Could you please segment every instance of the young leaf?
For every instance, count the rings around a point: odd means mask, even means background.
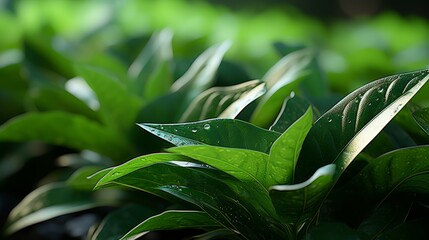
[[[76,191],[61,183],[52,184],[46,185],[35,190],[24,198],[11,212],[8,219],[6,233],[11,234],[21,229],[31,225],[62,215],[101,206],[108,206],[113,204],[112,200],[103,199],[103,201],[95,200],[94,196],[89,192]]]
[[[171,44],[173,33],[165,28],[164,30],[154,34],[153,35],[143,50],[131,65],[129,69],[128,74],[133,81],[133,88],[139,96],[143,96],[146,100],[150,100],[168,92],[173,81],[172,64],[172,53]]]
[[[95,93],[100,104],[100,111],[103,122],[110,127],[118,129],[127,130],[132,127],[137,115],[138,111],[142,104],[141,100],[128,92],[123,84],[102,71],[93,67],[85,66],[79,66],[77,69],[78,74],[85,79],[85,80]]]
[[[156,212],[151,208],[138,205],[130,205],[121,208],[110,213],[108,215],[101,223],[97,228],[95,232],[91,238],[91,240],[115,240],[119,239],[141,222],[154,215]]]
[[[4,124],[0,128],[0,140],[15,141],[21,141],[40,140],[48,143],[65,146],[81,150],[88,149],[99,153],[117,160],[131,156],[136,153],[131,144],[122,136],[117,133],[79,115],[75,115],[63,112],[47,112],[45,113],[27,113],[12,119]]]
[[[207,90],[194,99],[183,115],[180,121],[183,122],[195,121],[218,117],[223,118],[235,118],[242,109],[265,92],[265,83],[261,82],[258,79],[233,86],[223,87],[214,87]]]
[[[233,176],[242,181],[258,182],[268,188],[270,186],[271,182],[265,180],[266,176],[270,174],[267,170],[268,155],[264,153],[256,151],[243,149],[226,148],[203,145],[198,146],[186,146],[171,148],[168,151],[186,156],[210,165]]]
[[[291,185],[278,185],[270,187],[270,196],[279,216],[284,223],[294,223],[299,224],[313,217],[315,212],[319,210],[321,201],[326,197],[326,193],[331,189],[334,183],[335,165],[331,164],[318,169],[313,176],[306,181],[302,183]]]
[[[268,160],[267,169],[267,174],[265,174],[266,182],[268,182],[272,185],[279,184],[291,184],[294,178],[295,166],[303,143],[306,136],[312,125],[313,121],[312,109],[309,107],[306,112],[281,135],[274,143],[271,148]]]
[[[240,120],[230,119],[212,119],[208,120],[190,123],[172,124],[139,124],[139,126],[157,136],[178,146],[189,145],[198,145],[205,144],[224,147],[248,149],[268,153],[272,144],[280,135],[279,133],[263,129]]]
[[[135,239],[142,236],[150,231],[165,230],[170,230],[190,228],[196,228],[217,227],[222,226],[207,214],[207,213],[199,211],[183,210],[170,210],[162,213],[158,215],[150,217],[138,225],[130,231],[124,235],[121,239]]]
[[[426,109],[421,109],[414,112],[413,115],[414,118],[418,124],[423,130],[425,133],[429,135],[429,108],[424,108]]]
[[[363,86],[347,96],[330,110],[318,119],[309,133],[304,143],[299,159],[296,170],[296,182],[304,181],[319,167],[330,163],[335,162],[338,168],[337,179],[350,163],[363,149],[388,123],[405,105],[429,79],[428,70],[420,71],[396,75],[378,80]]]
[[[310,61],[311,53],[307,48],[290,54],[281,59],[278,63],[271,68],[262,79],[267,85],[267,92],[261,99],[251,118],[251,122],[259,126],[269,126],[275,118],[279,111],[286,97],[290,96],[292,92],[296,89],[303,74],[305,69]]]

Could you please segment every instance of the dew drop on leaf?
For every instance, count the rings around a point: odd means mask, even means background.
[[[327,120],[329,123],[332,122],[332,118],[328,117]]]
[[[384,88],[382,87],[378,87],[377,90],[377,92],[382,93],[384,90]]]
[[[191,131],[194,133],[198,132],[197,131],[197,129],[192,129]]]
[[[209,130],[210,129],[210,125],[208,124],[206,124],[202,127],[206,130]]]

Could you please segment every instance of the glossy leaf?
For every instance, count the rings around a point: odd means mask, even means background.
[[[421,71],[396,75],[380,79],[364,86],[351,93],[318,119],[305,140],[297,166],[296,182],[305,181],[319,167],[330,163],[335,162],[338,168],[337,177],[339,177],[344,170],[350,163],[363,149],[388,123],[405,105],[429,79],[428,70]]]
[[[85,80],[97,96],[100,106],[100,112],[103,122],[110,127],[127,130],[133,126],[139,109],[141,105],[141,101],[127,91],[125,85],[110,76],[101,70],[93,67],[85,66],[79,66],[77,69],[78,74],[85,79]]]
[[[77,191],[72,189],[61,183],[53,184],[46,185],[35,190],[24,198],[11,212],[8,219],[6,233],[10,234],[28,226],[59,216],[96,207],[112,205],[113,203],[111,199],[96,200],[90,192]]]
[[[97,228],[94,234],[91,238],[91,240],[115,240],[119,239],[141,222],[154,215],[155,213],[154,209],[138,205],[129,205],[116,210],[108,214],[109,215],[105,218],[103,220]]]
[[[118,184],[149,192],[177,202],[178,198],[196,205],[200,207],[218,222],[227,228],[240,233],[251,239],[256,239],[263,236],[267,237],[278,237],[284,235],[286,230],[279,227],[273,217],[275,217],[273,210],[266,206],[270,202],[260,201],[263,191],[256,195],[248,193],[256,190],[254,189],[247,190],[246,186],[231,177],[215,169],[197,165],[183,166],[162,163],[150,166],[146,168],[137,170],[115,180],[111,183]],[[230,188],[233,183],[237,191]],[[248,196],[256,196],[257,201]],[[150,174],[155,172],[159,174]]]
[[[334,183],[335,165],[331,164],[318,169],[313,176],[303,183],[291,185],[278,185],[270,187],[270,196],[279,216],[284,223],[292,223],[299,224],[313,217],[320,207],[320,202],[324,200],[326,194],[332,187]]]
[[[100,179],[95,177],[91,178],[88,178],[95,173],[100,171],[102,167],[96,166],[85,166],[87,167],[82,167],[77,170],[71,175],[67,181],[67,185],[73,188],[74,189],[81,190],[85,190],[89,191],[93,190],[95,186],[99,180]]]
[[[201,234],[191,239],[196,240],[202,240],[221,239],[240,240],[241,238],[233,234],[233,232],[227,229],[219,229],[215,230]]]
[[[223,118],[235,118],[241,110],[254,100],[261,96],[265,91],[265,83],[256,80],[251,81],[232,86],[224,87],[214,87],[207,90],[194,99],[183,115],[180,121],[183,122],[195,121],[218,117]]]
[[[311,52],[307,49],[305,49],[290,54],[281,59],[281,60],[270,69],[262,79],[267,85],[267,93],[261,97],[260,101],[251,118],[251,122],[259,126],[269,126],[275,118],[280,110],[285,98],[289,97],[294,90],[296,90],[306,67],[310,61]]]
[[[307,111],[310,105],[309,102],[303,99],[298,96],[295,96],[291,98],[286,98],[284,102],[281,110],[277,118],[273,124],[270,128],[271,131],[275,131],[281,133],[285,131]]]
[[[365,206],[375,206],[379,205],[391,195],[396,192],[429,194],[429,146],[419,146],[419,147],[407,148],[394,151],[386,154],[372,161],[354,178],[352,182],[348,184],[343,196],[349,196],[351,204],[363,205],[360,210],[364,212]],[[365,195],[365,199],[361,199],[357,202],[352,200],[358,196],[362,196]]]
[[[266,181],[272,184],[292,184],[293,182],[296,162],[297,162],[301,147],[308,132],[312,126],[313,120],[312,110],[310,106],[306,112],[281,135],[274,143],[270,151],[265,178],[270,180]]]
[[[6,141],[23,141],[38,140],[53,144],[60,145],[82,150],[87,149],[94,151],[117,160],[122,159],[134,154],[135,151],[127,140],[117,133],[106,128],[95,122],[89,120],[81,116],[62,112],[48,112],[44,113],[27,113],[10,120],[0,127],[0,140]]]
[[[150,231],[165,230],[173,230],[191,228],[196,228],[217,227],[222,226],[207,214],[207,213],[199,211],[181,210],[170,210],[149,218],[138,225],[130,231],[124,235],[121,239],[134,239],[144,235]]]
[[[184,157],[176,154],[159,153],[155,154],[152,154],[138,157],[131,160],[121,165],[111,168],[107,174],[106,174],[98,181],[97,186],[98,187],[108,182],[113,181],[118,178],[126,175],[132,172],[145,167],[158,163],[166,162],[183,160]]]
[[[266,177],[266,176],[272,173],[267,172],[268,156],[267,154],[261,152],[243,149],[226,148],[202,145],[200,146],[186,146],[171,148],[168,151],[189,157],[210,165],[235,177],[240,180],[260,183],[266,187],[272,185],[271,179]]]
[[[429,135],[429,108],[425,108],[414,112],[413,115],[414,119],[417,121],[418,125],[422,128],[425,133]]]
[[[258,151],[268,153],[272,143],[281,135],[278,133],[260,128],[240,120],[230,119],[213,119],[191,123],[173,124],[139,124],[139,126],[157,136],[177,146],[190,145],[198,145],[205,144],[224,147],[240,148]]]
[[[133,81],[133,89],[138,95],[143,96],[146,100],[150,100],[168,92],[173,81],[172,64],[172,54],[171,44],[173,33],[165,28],[164,30],[154,34],[153,35],[143,50],[131,65],[129,69],[128,74]]]

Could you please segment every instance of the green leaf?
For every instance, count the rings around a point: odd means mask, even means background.
[[[382,240],[397,239],[426,239],[429,234],[429,229],[428,227],[429,223],[429,219],[426,217],[423,218],[409,221],[402,224],[388,232],[382,235],[378,238],[376,238]]]
[[[312,173],[321,166],[334,162],[338,166],[337,175],[337,179],[350,163],[364,148],[389,122],[407,103],[416,93],[429,79],[428,70],[420,71],[396,75],[380,79],[364,86],[351,93],[318,119],[309,133],[304,143],[296,170],[296,182],[303,181],[313,174]]]
[[[170,124],[146,124],[148,123],[139,124],[139,126],[157,136],[177,146],[190,145],[197,145],[206,144],[216,146],[247,149],[268,153],[272,144],[280,135],[279,133],[263,129],[243,121],[234,119],[213,119],[190,123]]]
[[[136,205],[130,205],[121,208],[110,213],[103,220],[97,228],[94,234],[91,238],[91,240],[115,240],[119,239],[141,222],[154,215],[155,213],[154,209],[149,208],[144,206]]]
[[[138,157],[131,160],[123,164],[116,167],[110,169],[108,173],[103,176],[98,182],[96,188],[108,182],[113,181],[118,178],[126,175],[132,172],[145,167],[158,163],[174,161],[184,160],[185,157],[176,154],[162,153],[158,153],[156,154],[152,154]]]
[[[258,239],[264,236],[270,238],[277,238],[284,235],[287,230],[280,227],[274,219],[275,213],[268,199],[268,195],[263,191],[259,192],[260,188],[251,187],[218,170],[201,165],[195,164],[181,164],[181,166],[174,164],[159,163],[145,168],[134,171],[111,182],[111,183],[129,187],[152,193],[177,202],[178,198],[196,205],[209,214],[212,218],[232,231],[238,232],[251,239]],[[265,201],[260,200],[265,193],[266,195]],[[256,190],[259,194],[253,194]],[[234,188],[229,187],[233,184]]]
[[[350,204],[358,205],[362,212],[368,207],[381,205],[389,196],[396,192],[429,194],[429,146],[418,146],[420,147],[406,148],[394,151],[381,156],[369,162],[347,186],[344,194],[348,196]],[[365,199],[361,199],[357,202],[352,200],[358,196],[362,196],[365,195]]]
[[[361,236],[349,227],[343,223],[335,222],[325,222],[318,225],[307,234],[305,235],[304,239],[307,240],[320,240],[341,239],[354,240],[358,240],[362,239],[362,236]]]
[[[196,228],[217,227],[222,226],[207,214],[207,213],[199,211],[181,210],[170,210],[164,212],[160,214],[149,218],[140,224],[124,235],[121,239],[135,239],[139,237],[144,235],[150,231],[165,230],[171,230],[191,228]]]
[[[202,240],[221,239],[238,240],[242,239],[237,236],[233,234],[234,233],[227,229],[218,229],[216,230],[215,230],[201,234],[191,239],[196,240]]]
[[[331,189],[334,183],[335,165],[331,164],[318,169],[313,176],[303,183],[291,185],[278,185],[270,187],[270,196],[279,216],[284,223],[292,223],[299,224],[313,217],[315,212],[319,210],[321,201],[326,197],[326,193]]]
[[[72,174],[67,181],[67,185],[75,189],[80,190],[84,190],[89,191],[93,190],[93,189],[99,180],[100,179],[95,177],[91,178],[88,178],[88,177],[101,170],[102,167],[98,166],[84,166],[86,167],[81,167]]]
[[[228,148],[201,145],[199,146],[186,146],[171,148],[168,151],[186,156],[210,165],[235,177],[240,180],[245,181],[256,182],[268,188],[272,182],[266,176],[271,173],[267,172],[268,155],[264,153],[252,150]]]
[[[216,117],[225,118],[235,118],[241,110],[245,108],[250,103],[262,95],[266,91],[265,87],[265,83],[263,83],[258,80],[254,80],[232,86],[224,87],[214,87],[207,90],[194,99],[183,115],[180,121],[182,122],[203,120]]]
[[[173,81],[172,64],[172,59],[173,55],[171,47],[171,43],[173,35],[171,31],[165,29],[153,34],[153,35],[143,50],[131,65],[128,73],[133,82],[134,89],[139,96],[143,96],[146,100],[150,100],[168,92]]]
[[[39,87],[30,91],[30,95],[35,105],[39,111],[63,111],[76,114],[82,115],[92,120],[98,121],[99,118],[96,112],[95,112],[79,99],[65,90],[60,88],[44,87]]]
[[[266,181],[273,185],[276,184],[289,184],[293,183],[296,162],[297,162],[301,147],[308,132],[312,126],[313,120],[312,110],[310,106],[306,112],[281,135],[274,143],[271,148],[268,160],[267,169],[267,174],[265,175]]]
[[[61,183],[52,184],[46,185],[35,190],[24,198],[11,212],[8,219],[6,233],[11,234],[23,228],[58,216],[88,209],[101,206],[108,206],[113,204],[112,200],[110,199],[97,200],[90,192],[85,192],[74,190]]]
[[[422,128],[425,133],[429,135],[429,108],[424,108],[426,109],[421,109],[414,112],[413,111],[413,116],[416,121],[421,128]]]
[[[141,100],[128,92],[125,85],[110,76],[101,70],[93,67],[85,66],[79,66],[77,69],[78,74],[83,77],[88,84],[95,93],[100,104],[100,112],[103,122],[110,127],[125,130],[130,129],[135,121],[138,111],[142,104]]]
[[[277,118],[273,124],[270,128],[271,131],[275,131],[281,133],[285,131],[307,111],[310,105],[309,102],[297,96],[295,96],[290,98],[286,98],[284,102],[281,110]]]
[[[284,57],[270,69],[262,79],[267,85],[268,92],[260,99],[257,107],[253,113],[251,118],[251,122],[256,125],[264,127],[265,126],[269,126],[275,118],[280,110],[285,98],[290,96],[297,87],[306,68],[310,61],[311,52],[307,49],[305,49],[290,54]]]
[[[117,160],[121,160],[136,153],[129,142],[119,134],[81,116],[62,112],[47,112],[45,113],[27,113],[12,119],[4,124],[0,128],[0,140],[7,141],[23,141],[38,140],[53,144],[60,145],[82,150],[87,149],[94,151]]]

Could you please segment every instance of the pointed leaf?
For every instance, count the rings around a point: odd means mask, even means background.
[[[255,80],[251,81],[232,86],[224,87],[214,87],[207,90],[194,99],[183,115],[180,121],[182,122],[203,120],[216,117],[225,118],[235,118],[241,110],[254,100],[261,96],[266,91],[264,87],[265,83]]]
[[[306,112],[281,135],[274,143],[270,151],[267,167],[267,173],[265,176],[267,182],[272,185],[279,184],[289,184],[293,183],[296,162],[297,162],[301,147],[308,132],[312,126],[313,120],[312,110],[310,106]]]
[[[6,233],[10,234],[28,226],[62,215],[101,206],[108,206],[114,203],[111,199],[96,200],[90,192],[77,191],[70,188],[61,183],[52,184],[46,185],[35,190],[24,198],[11,212],[8,219]]]
[[[313,217],[315,212],[319,210],[320,206],[320,202],[324,200],[326,194],[332,187],[334,183],[335,165],[331,164],[318,169],[313,176],[303,183],[291,185],[278,185],[270,187],[270,196],[275,207],[280,217],[284,223],[294,223],[299,224]]]
[[[221,239],[237,240],[241,240],[242,239],[235,235],[233,235],[235,234],[231,231],[227,229],[219,229],[215,230],[201,234],[191,239],[196,240],[202,240]]]
[[[126,206],[119,209],[110,213],[101,223],[97,228],[94,234],[91,238],[91,240],[115,240],[119,239],[141,222],[154,215],[155,213],[154,209],[147,207],[136,205],[129,205],[131,206]]]
[[[171,148],[168,151],[186,156],[210,165],[235,177],[240,180],[260,183],[266,187],[270,186],[271,182],[266,180],[266,175],[271,174],[267,172],[268,155],[261,152],[251,150],[216,147],[212,146],[201,145],[199,146],[186,146]]]
[[[278,133],[260,128],[240,120],[230,119],[214,119],[197,122],[177,124],[139,124],[139,126],[157,136],[178,146],[189,145],[197,145],[206,144],[210,145],[234,148],[240,148],[258,151],[268,153],[272,143],[281,135]]]
[[[48,112],[44,113],[27,113],[12,119],[4,124],[0,128],[0,140],[15,141],[23,141],[38,140],[53,144],[60,145],[82,150],[87,149],[94,151],[112,158],[116,160],[125,158],[131,155],[135,152],[130,143],[119,134],[108,129],[95,122],[89,120],[81,116],[62,112]]]
[[[125,88],[124,84],[114,79],[109,75],[101,70],[93,67],[85,66],[79,66],[77,69],[78,74],[85,79],[85,80],[97,96],[100,106],[100,111],[103,122],[110,127],[127,130],[132,127],[137,116],[138,110],[142,104],[140,99],[129,93]]]
[[[251,122],[259,126],[269,126],[275,118],[280,110],[285,98],[290,96],[293,91],[297,88],[305,69],[309,65],[311,53],[307,48],[290,54],[281,59],[278,63],[271,68],[262,79],[267,85],[267,92],[261,99],[251,118]]]
[[[89,191],[93,190],[99,179],[99,178],[94,177],[92,178],[88,178],[88,177],[101,170],[102,167],[98,166],[87,166],[85,167],[81,167],[72,174],[67,181],[67,185],[74,189],[80,190],[84,190]]]
[[[172,55],[171,43],[173,35],[171,31],[165,29],[154,34],[153,35],[143,50],[131,65],[128,72],[130,78],[134,81],[133,85],[133,89],[139,96],[143,96],[147,101],[163,94],[167,93],[173,81],[172,64]]]
[[[284,102],[281,110],[277,118],[273,124],[270,128],[271,131],[275,131],[281,133],[282,133],[292,125],[296,121],[306,112],[310,105],[309,102],[297,96],[295,96],[290,98],[286,98]]]
[[[396,75],[377,80],[362,87],[350,94],[317,120],[314,126],[310,131],[304,143],[296,170],[296,182],[303,181],[309,177],[319,167],[330,163],[335,162],[338,168],[337,177],[339,177],[344,170],[350,163],[363,149],[388,123],[405,105],[429,79],[428,70],[414,72]]]
[[[422,128],[425,133],[429,135],[429,108],[424,108],[426,109],[421,109],[417,111],[413,112],[413,116],[416,121],[417,121],[418,125]]]
[[[140,224],[124,235],[121,239],[135,239],[139,237],[144,235],[150,231],[165,230],[171,230],[191,228],[196,228],[217,227],[222,226],[207,214],[207,213],[199,211],[181,210],[170,210],[149,218]]]

